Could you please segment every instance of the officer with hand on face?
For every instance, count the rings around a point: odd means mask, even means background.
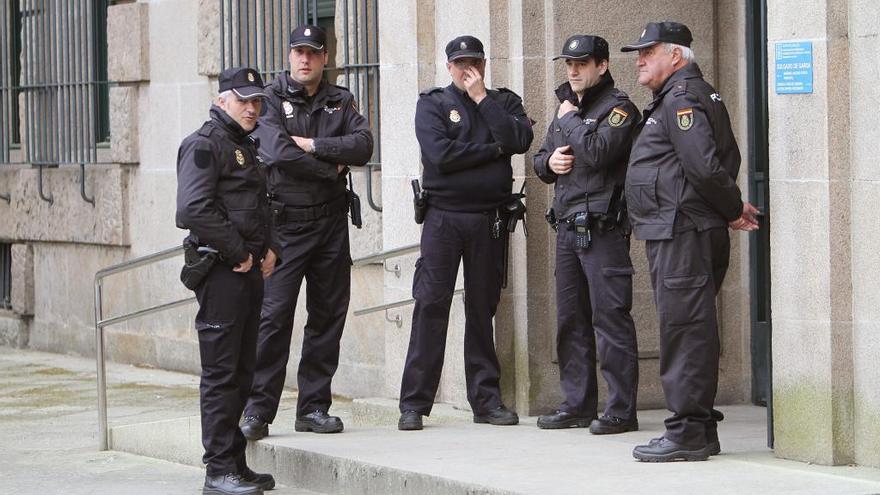
[[[472,36],[459,36],[446,45],[447,65],[452,81],[447,87],[430,89],[420,94],[415,117],[416,134],[421,150],[424,189],[427,194],[427,208],[421,239],[421,257],[417,262],[413,285],[415,303],[410,341],[401,384],[399,430],[419,430],[423,428],[422,416],[430,414],[441,376],[450,308],[460,261],[464,262],[465,311],[466,315],[464,349],[467,398],[473,410],[474,422],[501,425],[518,424],[518,416],[503,405],[500,392],[500,369],[494,346],[492,321],[499,301],[504,268],[504,251],[508,235],[506,210],[502,207],[512,200],[512,178],[511,155],[527,152],[533,138],[531,122],[524,112],[520,97],[507,89],[489,90],[484,85],[485,59],[482,42]]]
[[[593,434],[610,434],[637,430],[636,403],[638,384],[638,357],[635,327],[631,316],[633,268],[629,254],[629,232],[622,192],[634,131],[639,121],[638,110],[625,93],[617,89],[608,69],[609,50],[607,41],[599,36],[575,35],[566,40],[561,54],[553,59],[565,59],[568,81],[556,89],[560,104],[541,149],[534,157],[534,169],[543,182],[555,184],[555,198],[549,219],[557,231],[556,264],[557,312],[557,350],[564,402],[555,413],[538,417],[538,428],[551,429],[588,426]],[[608,385],[608,398],[603,416],[596,419],[598,396],[596,365],[597,343],[602,371]]]
[[[674,414],[665,420],[665,435],[635,448],[632,456],[642,461],[704,460],[720,452],[716,423],[724,416],[713,409],[717,388],[720,349],[715,301],[728,267],[730,242],[727,228],[749,231],[757,229],[756,208],[742,200],[736,181],[741,158],[722,97],[704,79],[690,47],[693,39],[688,26],[675,22],[649,22],[636,43],[622,47],[622,51],[638,51],[638,82],[653,91],[653,101],[645,108],[643,125],[632,150],[625,188],[635,237],[645,241],[659,320],[660,340],[660,374],[668,409]]]
[[[323,81],[323,70],[328,61],[326,33],[316,25],[302,25],[290,34],[290,72],[284,72],[267,87],[266,107],[256,134],[261,139],[260,152],[269,169],[269,189],[275,235],[281,247],[279,266],[266,283],[257,351],[257,364],[251,393],[246,407],[242,430],[248,439],[255,440],[268,436],[268,426],[276,417],[290,353],[294,312],[303,278],[306,282],[308,318],[306,322],[298,373],[298,397],[295,430],[301,432],[332,433],[344,430],[339,417],[327,415],[332,402],[331,382],[338,365],[341,338],[349,304],[351,265],[347,212],[350,205],[345,181],[349,166],[363,166],[372,157],[373,139],[367,120],[358,113],[352,94],[344,88]]]
[[[250,68],[230,68],[219,75],[220,94],[210,112],[210,120],[183,141],[178,152],[177,227],[191,230],[186,242],[187,265],[182,276],[187,286],[195,290],[199,306],[195,322],[198,335],[202,370],[200,388],[201,426],[207,472],[203,494],[261,494],[275,485],[272,475],[255,473],[248,468],[245,457],[246,440],[237,427],[253,375],[260,310],[263,293],[263,278],[273,273],[275,254],[270,248],[269,212],[266,197],[265,172],[257,154],[255,141],[249,134],[255,129],[264,94],[261,76]]]

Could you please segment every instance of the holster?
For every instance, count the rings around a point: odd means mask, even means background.
[[[213,267],[219,261],[219,253],[214,250],[199,252],[197,245],[187,241],[183,244],[184,250],[184,265],[181,271],[180,278],[185,287],[191,290],[195,290],[203,281]]]
[[[419,179],[412,179],[411,184],[413,191],[414,219],[417,224],[422,224],[424,221],[428,205],[427,197],[428,193],[420,188]]]
[[[507,215],[507,223],[506,227],[508,232],[514,232],[519,221],[524,219],[527,209],[522,200],[526,196],[522,193],[518,193],[513,195],[512,199],[501,207],[502,211]]]
[[[361,203],[360,197],[351,189],[348,194],[349,194],[349,206],[351,221],[354,226],[359,229],[363,226]]]

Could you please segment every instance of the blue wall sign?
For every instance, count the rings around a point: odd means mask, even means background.
[[[812,43],[808,41],[799,41],[795,42],[776,42],[775,48],[776,94],[808,94],[813,92],[813,72]]]

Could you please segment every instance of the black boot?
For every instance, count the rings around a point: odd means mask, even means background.
[[[660,438],[651,440],[647,445],[640,445],[634,448],[633,453],[633,457],[641,461],[650,462],[669,462],[678,460],[693,461],[704,461],[708,459],[712,448],[708,445],[698,446],[686,446],[672,441],[664,437]]]
[[[562,410],[558,410],[552,414],[539,416],[537,423],[538,428],[545,429],[585,428],[589,427],[594,417],[584,416],[578,416]]]
[[[261,439],[268,436],[268,423],[258,416],[245,416],[244,420],[240,428],[246,439],[253,441]]]
[[[423,422],[422,415],[414,411],[409,410],[401,413],[398,425],[398,429],[404,431],[423,430]]]
[[[275,482],[274,478],[271,474],[263,473],[257,473],[246,467],[242,472],[242,478],[243,480],[258,486],[263,490],[272,490],[275,486]]]
[[[590,425],[590,432],[597,435],[606,434],[615,434],[638,430],[639,428],[637,419],[629,420],[617,417],[603,415],[603,416],[593,421]]]
[[[258,486],[244,480],[239,474],[233,473],[215,476],[206,475],[203,491],[203,495],[263,495],[263,490]]]
[[[518,415],[514,412],[510,410],[503,405],[501,405],[493,409],[482,415],[474,415],[473,419],[474,423],[486,423],[494,425],[514,425],[518,424]]]
[[[334,416],[330,416],[324,411],[318,410],[308,414],[297,418],[295,422],[295,431],[300,432],[333,433],[342,432],[344,428],[343,423],[339,417]]]

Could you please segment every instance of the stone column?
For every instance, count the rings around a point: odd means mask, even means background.
[[[851,210],[853,204],[850,157],[850,75],[847,2],[843,0],[770,0],[768,6],[770,204],[772,208],[771,227],[773,358],[773,393],[776,455],[782,457],[824,464],[845,464],[853,461],[853,310]],[[775,91],[775,42],[797,40],[813,42],[813,94],[778,95]]]
[[[859,110],[868,102],[880,101],[880,52],[877,48],[877,40],[880,35],[880,4],[874,0],[851,0],[849,4],[849,38],[850,109],[855,109],[847,114],[848,127],[851,134],[850,150],[852,182],[851,201],[852,250],[853,366],[854,459],[857,464],[880,467],[880,371],[876,363],[880,352],[880,293],[877,289],[877,275],[880,271],[880,259],[877,255],[877,247],[880,243],[880,223],[876,217],[880,207],[880,168],[878,164],[878,143],[880,139],[880,130],[872,113]]]

